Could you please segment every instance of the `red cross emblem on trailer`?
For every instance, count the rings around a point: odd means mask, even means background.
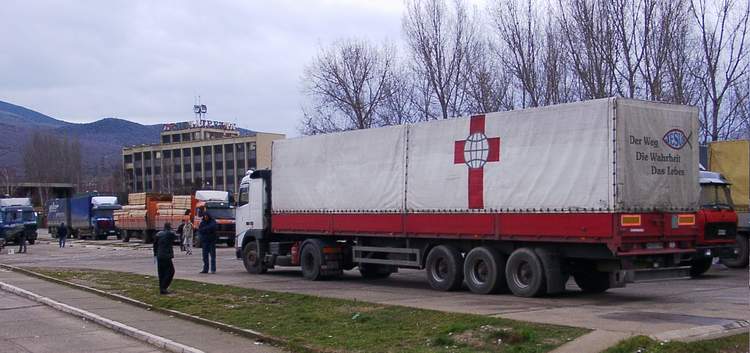
[[[468,207],[471,209],[480,209],[484,208],[483,195],[484,186],[483,188],[484,166],[489,162],[498,162],[500,158],[500,137],[488,138],[485,133],[485,115],[477,115],[470,118],[470,127],[468,137],[464,140],[455,141],[454,158],[454,164],[466,164],[468,167]]]

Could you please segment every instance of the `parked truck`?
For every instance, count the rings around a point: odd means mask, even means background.
[[[118,228],[123,233],[122,242],[129,242],[132,237],[141,238],[146,243],[152,243],[155,235],[163,226],[163,222],[157,222],[157,216],[159,208],[159,204],[172,202],[172,195],[153,193],[132,193],[128,195],[128,205],[124,206],[121,211],[115,213],[115,221]]]
[[[217,229],[216,233],[218,242],[224,242],[230,247],[235,246],[235,237],[236,233],[235,226],[235,210],[230,199],[230,193],[226,191],[210,190],[199,190],[195,192],[192,203],[192,211],[194,229],[198,229],[203,216],[203,211],[209,214],[217,221]],[[200,241],[199,236],[196,232],[194,239],[194,246],[200,246]]]
[[[736,246],[734,252],[731,256],[722,258],[721,262],[729,267],[740,268],[747,267],[749,254],[748,241],[750,233],[750,140],[736,140],[734,141],[711,142],[708,147],[708,170],[721,174],[727,184],[724,188],[728,188],[728,195],[723,196],[724,203],[729,203],[737,215],[735,227],[723,226],[728,229],[736,228]]]
[[[271,169],[254,171],[242,180],[237,211],[237,255],[250,273],[259,274],[278,266],[299,266],[305,278],[312,280],[338,276],[356,266],[365,278],[384,278],[401,268],[424,269],[429,283],[435,290],[456,290],[464,283],[473,293],[511,292],[518,296],[529,297],[562,292],[570,275],[584,292],[602,292],[635,280],[689,275],[689,267],[678,266],[682,255],[694,253],[697,236],[696,212],[699,208],[697,108],[617,98],[611,98],[416,124],[346,132],[274,141]]]
[[[51,236],[56,238],[60,224],[64,223],[70,229],[69,236],[77,238],[105,239],[110,236],[121,237],[121,233],[115,225],[113,213],[122,207],[115,196],[106,196],[94,192],[90,193],[81,193],[69,198],[63,198],[53,199],[48,202],[46,207],[48,228]]]
[[[17,243],[20,235],[24,233],[29,244],[34,244],[37,238],[37,214],[33,209],[30,198],[0,198],[0,237],[4,243]]]
[[[730,193],[730,183],[719,173],[701,170],[699,181],[701,189],[701,208],[697,214],[697,227],[702,230],[696,243],[696,252],[692,254],[687,254],[685,264],[691,266],[690,273],[692,277],[699,277],[709,270],[715,258],[730,260],[736,257],[736,249],[737,225],[738,217],[734,207]]]

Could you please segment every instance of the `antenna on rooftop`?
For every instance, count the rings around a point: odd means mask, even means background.
[[[196,120],[199,126],[201,126],[207,112],[207,108],[206,105],[200,103],[200,96],[197,96],[196,99],[193,109],[194,112],[196,116]]]

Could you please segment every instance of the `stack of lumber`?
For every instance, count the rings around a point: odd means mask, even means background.
[[[128,204],[131,205],[144,205],[146,202],[147,194],[145,193],[132,193],[128,194]]]
[[[189,210],[191,206],[191,196],[177,195],[172,197],[172,202],[161,202],[157,203],[157,211],[159,215],[166,215],[181,216],[185,214],[187,210]]]

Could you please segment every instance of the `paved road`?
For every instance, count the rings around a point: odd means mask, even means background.
[[[440,310],[481,314],[536,322],[569,325],[634,334],[651,334],[699,326],[721,324],[750,318],[747,270],[729,270],[718,264],[701,280],[676,280],[653,283],[632,284],[625,288],[613,289],[603,294],[584,294],[570,281],[567,293],[551,298],[521,298],[508,295],[477,295],[464,291],[446,293],[434,291],[429,288],[422,271],[404,270],[386,280],[364,280],[354,271],[346,273],[341,280],[314,282],[304,280],[298,269],[275,269],[264,275],[250,275],[245,272],[241,262],[235,259],[233,248],[219,247],[218,252],[218,273],[214,275],[197,274],[201,270],[200,249],[190,257],[179,253],[175,260],[178,278],[278,291],[284,291]],[[148,246],[131,243],[125,247],[115,241],[98,241],[72,242],[73,248],[60,249],[42,239],[37,245],[29,246],[29,254],[0,254],[0,262],[13,265],[104,269],[153,274],[155,270]]]
[[[76,317],[61,312],[33,301],[0,291],[0,353],[70,353],[87,352],[110,353],[152,353],[161,352],[154,347],[128,337],[120,335],[96,324],[83,321]]]

